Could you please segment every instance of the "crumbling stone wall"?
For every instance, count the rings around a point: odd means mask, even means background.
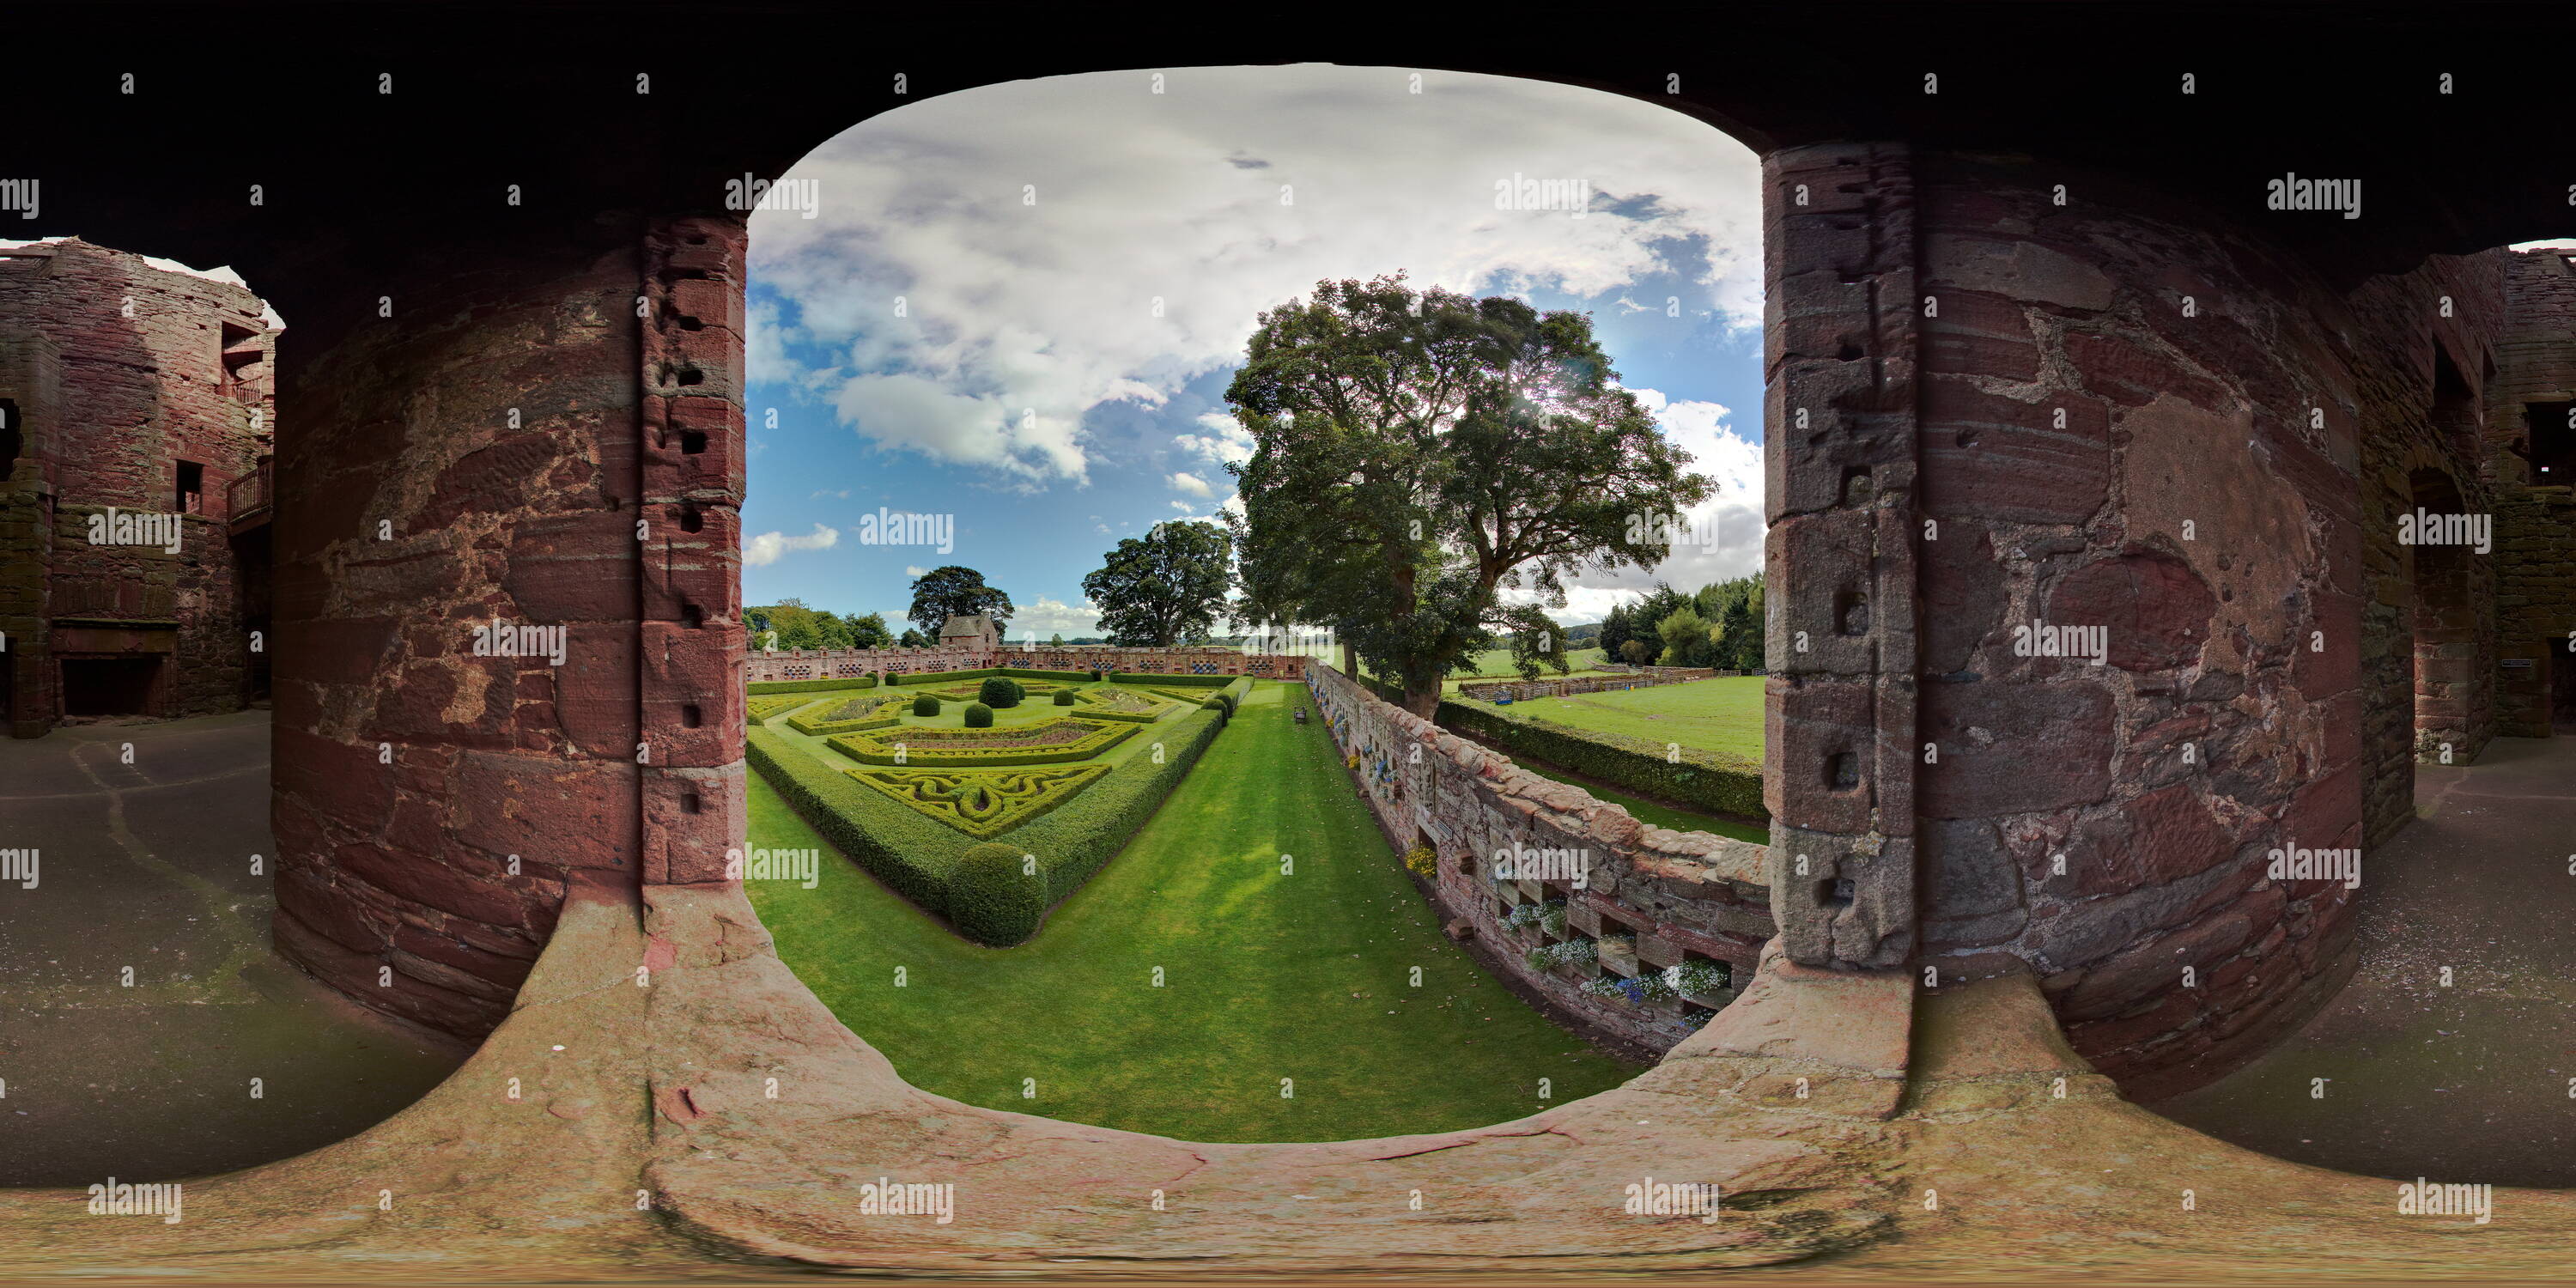
[[[275,340],[260,300],[245,288],[150,266],[141,256],[70,239],[13,249],[0,259],[0,330],[15,353],[0,393],[21,407],[20,458],[0,505],[0,627],[13,640],[12,729],[19,737],[39,735],[62,714],[61,665],[68,659],[158,659],[158,674],[143,713],[177,717],[241,709],[248,695],[250,647],[240,608],[245,579],[257,575],[228,531],[225,495],[231,481],[254,472],[269,450],[275,415],[268,374]],[[91,543],[90,520],[114,512],[182,515],[179,549]],[[181,460],[202,468],[193,509],[178,492]]]
[[[1521,769],[1502,754],[1476,745],[1375,696],[1321,663],[1307,671],[1310,690],[1342,753],[1360,757],[1354,776],[1380,827],[1400,850],[1427,844],[1434,853],[1436,875],[1427,882],[1428,897],[1488,968],[1562,1022],[1641,1058],[1657,1057],[1689,1033],[1684,1014],[1710,1008],[1701,1001],[1673,1000],[1636,1005],[1586,994],[1577,985],[1601,972],[1630,977],[1699,958],[1725,963],[1738,986],[1752,978],[1763,943],[1775,934],[1763,847],[1711,833],[1674,831],[1642,824],[1621,807]],[[1634,959],[1532,970],[1523,955],[1543,942],[1624,932],[1634,936]],[[1553,899],[1567,901],[1566,930],[1557,936],[1502,921],[1512,906]],[[1554,875],[1497,877],[1497,861],[1535,855],[1575,856]]]
[[[2385,604],[2396,537],[2388,461],[2440,472],[2474,496],[2473,463],[2434,433],[2429,396],[2437,350],[2475,379],[2494,340],[2494,274],[2455,258],[2339,295],[2231,220],[2175,207],[2111,179],[1956,156],[1916,157],[1922,261],[1923,755],[1917,798],[1923,821],[1926,959],[1946,975],[2034,967],[2080,1053],[2148,1098],[2221,1076],[2313,1012],[2349,969],[2350,893],[2340,881],[2270,878],[2274,851],[2361,848],[2364,798],[2411,774],[2411,758],[2390,766],[2364,727],[2368,712],[2409,710],[2412,686],[2381,671],[2409,625]],[[2054,628],[2103,626],[2098,656],[2050,656]],[[2411,747],[2411,725],[2379,737]]]
[[[2492,252],[2505,269],[2506,330],[2496,349],[2498,367],[2486,403],[2489,471],[2495,486],[2497,561],[2495,608],[2499,627],[2496,681],[2496,733],[2507,736],[2548,737],[2573,714],[2567,695],[2576,692],[2576,479],[2538,474],[2532,457],[2530,406],[2537,404],[2563,418],[2558,405],[2576,402],[2576,268],[2566,251]]]
[[[741,229],[738,223],[677,221],[646,227],[631,219],[602,225],[611,241],[568,276],[527,265],[448,279],[444,291],[393,299],[390,318],[357,324],[291,385],[280,473],[275,827],[282,852],[276,937],[281,952],[365,1003],[454,1032],[479,1035],[502,1017],[573,886],[635,887],[641,880],[719,881],[742,828],[739,586]],[[494,627],[563,628],[561,655],[511,656],[491,650]]]

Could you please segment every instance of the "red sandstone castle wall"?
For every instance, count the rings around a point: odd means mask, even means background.
[[[2530,430],[2525,404],[2576,402],[2576,271],[2564,251],[2538,250],[2524,253],[2494,252],[2506,268],[2506,333],[2497,348],[2498,370],[2487,399],[2489,463],[2496,485],[2498,659],[2523,664],[2497,673],[2497,733],[2530,738],[2552,736],[2554,723],[2567,718],[2556,694],[2576,684],[2576,579],[2576,478],[2535,475],[2528,460]]]
[[[17,641],[18,732],[36,734],[59,715],[58,664],[65,657],[156,654],[166,658],[147,713],[174,716],[238,710],[249,693],[249,643],[241,615],[246,562],[226,531],[225,488],[268,453],[274,414],[267,376],[274,342],[258,298],[245,288],[151,267],[141,257],[72,239],[14,251],[0,261],[0,330],[45,337],[56,384],[37,412],[16,392],[26,424],[18,494],[0,542],[15,570],[0,621]],[[180,513],[176,460],[202,465],[201,510],[185,519],[179,551],[89,543],[89,519],[107,508],[159,514]],[[222,357],[229,329],[243,355],[257,360],[228,365]],[[22,583],[39,568],[47,584],[37,597]],[[41,523],[53,529],[48,543],[31,536]]]
[[[2321,1004],[2345,967],[2352,907],[2339,883],[2266,879],[2270,849],[2361,847],[2364,799],[2377,780],[2412,780],[2384,758],[2412,729],[2368,735],[2366,712],[2412,706],[2405,685],[2372,667],[2395,646],[2384,556],[2396,545],[2387,460],[2475,476],[2427,427],[2434,345],[2479,372],[2497,317],[2493,274],[2452,259],[2340,298],[2246,235],[2104,181],[1941,157],[1917,159],[1923,295],[1938,306],[1924,324],[1922,411],[1923,512],[1939,533],[1924,543],[1923,738],[1939,755],[1917,773],[1925,850],[1925,952],[1947,972],[1982,973],[2013,957],[2038,970],[2079,1052],[2148,1096],[2216,1078]],[[2013,628],[2034,622],[2109,626],[2107,664],[2015,654]],[[2441,294],[2468,302],[2441,320]]]
[[[645,230],[628,221],[579,272],[496,293],[461,278],[443,295],[400,299],[395,316],[349,336],[290,389],[280,483],[275,824],[281,853],[279,949],[360,1000],[452,1031],[478,1034],[502,1017],[571,890],[634,890],[643,880],[716,880],[742,829],[737,542],[742,458],[739,399],[742,232],[738,223],[676,221]],[[494,621],[566,627],[566,660],[475,656],[473,628]],[[637,319],[639,283],[653,316]]]

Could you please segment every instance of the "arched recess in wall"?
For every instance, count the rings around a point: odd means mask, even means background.
[[[270,830],[271,663],[279,649],[272,608],[276,367],[286,323],[229,268],[203,269],[70,236],[0,246],[0,605],[0,815],[6,817],[7,935],[0,935],[0,1025],[9,1031],[11,1125],[0,1185],[75,1184],[103,1175],[176,1177],[221,1172],[290,1156],[355,1133],[410,1103],[463,1057],[449,1040],[357,1008],[271,951],[272,913],[305,897]]]
[[[1576,581],[1598,618],[1614,591],[1668,578],[1685,590],[1760,568],[1760,188],[1756,158],[1724,133],[1655,105],[1568,86],[1458,74],[1311,66],[1118,72],[996,85],[914,104],[851,128],[781,175],[750,218],[743,603],[752,646],[785,649],[903,635],[915,578],[961,566],[1012,597],[1001,641],[1041,685],[1083,686],[1052,641],[1105,633],[1084,607],[1083,577],[1160,520],[1215,521],[1253,439],[1228,411],[1225,390],[1260,313],[1332,281],[1407,272],[1410,282],[1585,312],[1626,385],[1721,485],[1689,514],[1712,539],[1655,569]],[[1705,875],[1679,897],[1625,874],[1649,846],[1634,826],[1540,836],[1504,825],[1493,791],[1449,814],[1415,812],[1466,791],[1360,688],[1266,684],[1204,742],[1166,722],[1101,761],[1111,776],[1168,749],[1194,769],[1151,786],[1167,803],[1108,823],[1136,839],[1060,872],[1046,853],[1051,914],[1034,942],[1000,951],[968,945],[951,926],[970,898],[919,853],[964,852],[979,836],[1041,849],[1120,782],[1010,783],[1029,803],[973,794],[1000,786],[870,756],[871,723],[962,725],[981,680],[917,682],[983,656],[925,633],[926,650],[763,660],[750,698],[748,892],[804,982],[918,1086],[975,1103],[1204,1140],[1325,1139],[1475,1126],[1607,1088],[1703,1023],[1751,974],[1771,925],[1757,777],[1747,769],[1732,833],[1691,831],[1654,858]],[[1497,881],[1490,853],[1512,843],[1596,856],[1598,883],[1568,869]],[[1041,690],[999,726],[1090,714]],[[1348,1050],[1289,1056],[1288,1032],[1341,1034]],[[1688,810],[1638,794],[1659,826],[1695,828]],[[994,812],[1001,826],[970,833],[935,814]],[[1428,903],[1399,855],[1427,849]],[[853,688],[763,692],[771,684],[838,682]],[[911,714],[923,691],[945,700],[932,717]],[[1417,1072],[1376,1078],[1376,1058]],[[1599,1042],[1589,1051],[1541,1014]],[[1523,795],[1555,785],[1515,775]]]

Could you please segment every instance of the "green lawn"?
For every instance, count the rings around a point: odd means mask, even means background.
[[[758,881],[746,886],[785,959],[828,1006],[918,1086],[971,1103],[1202,1141],[1325,1140],[1460,1128],[1508,1119],[1612,1087],[1633,1073],[1532,1012],[1445,939],[1355,793],[1320,720],[1298,727],[1287,716],[1305,688],[1264,681],[1153,820],[1105,870],[1058,907],[1034,942],[1000,951],[963,942],[832,851],[755,775],[750,786],[752,845],[825,850],[818,889]]]
[[[1764,755],[1764,677],[1741,676],[1646,688],[1538,699],[1511,706],[1515,713],[1581,729],[1623,734],[1656,742],[1736,754],[1758,762]]]
[[[1576,778],[1555,767],[1520,756],[1511,756],[1516,765],[1541,777],[1579,787],[1597,799],[1624,807],[1642,823],[1680,831],[1704,831],[1758,844],[1768,844],[1768,829],[1762,825],[1743,823],[1655,802],[1597,783]]]

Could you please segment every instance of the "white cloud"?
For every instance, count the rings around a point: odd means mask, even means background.
[[[837,545],[838,531],[818,522],[810,535],[789,538],[776,530],[746,539],[742,546],[742,562],[747,566],[759,566],[774,563],[787,551],[829,549]]]
[[[1196,420],[1208,432],[1203,435],[1175,435],[1175,443],[1183,451],[1202,458],[1215,465],[1246,462],[1253,457],[1255,441],[1233,416],[1216,413],[1203,413]]]
[[[1189,473],[1181,472],[1171,476],[1169,483],[1176,490],[1195,496],[1205,498],[1213,496],[1213,492],[1207,482]]]
[[[1416,284],[1598,295],[1651,275],[1688,272],[1685,307],[1742,328],[1759,325],[1759,164],[1751,151],[1707,125],[1659,106],[1577,87],[1454,73],[1430,73],[1416,95],[1402,69],[1305,65],[1168,72],[1168,94],[1142,93],[1140,74],[1117,72],[1006,83],[901,107],[831,139],[788,172],[819,184],[820,216],[764,210],[751,216],[753,275],[794,308],[749,319],[755,376],[809,389],[873,444],[987,472],[1019,487],[1084,481],[1094,452],[1082,418],[1111,401],[1161,407],[1190,379],[1238,362],[1258,311],[1309,293],[1317,280],[1406,271]],[[1495,184],[1518,175],[1582,179],[1595,194],[1587,214],[1496,210]],[[1178,446],[1215,464],[1249,454],[1230,418],[1209,416]],[[806,336],[830,358],[809,371],[784,362],[784,343]]]
[[[1656,420],[1666,437],[1694,458],[1687,469],[1711,478],[1715,489],[1709,500],[1683,513],[1684,528],[1692,538],[1714,538],[1708,544],[1678,543],[1667,558],[1650,571],[1626,567],[1613,574],[1588,572],[1567,587],[1567,607],[1548,610],[1554,619],[1568,624],[1599,621],[1614,604],[1634,601],[1660,580],[1686,592],[1711,583],[1761,573],[1765,531],[1764,459],[1761,444],[1738,435],[1727,421],[1731,409],[1711,401],[1670,401],[1661,391],[1639,388],[1631,391]],[[1505,596],[1515,603],[1534,602],[1534,593]]]
[[[1017,643],[1033,633],[1040,642],[1052,634],[1060,633],[1070,638],[1099,635],[1099,608],[1087,599],[1076,605],[1039,594],[1031,601],[1015,603],[1015,610],[1007,624],[1006,633],[1008,640]]]
[[[916,566],[907,566],[904,571],[906,577],[916,579],[926,576],[930,569]]]

